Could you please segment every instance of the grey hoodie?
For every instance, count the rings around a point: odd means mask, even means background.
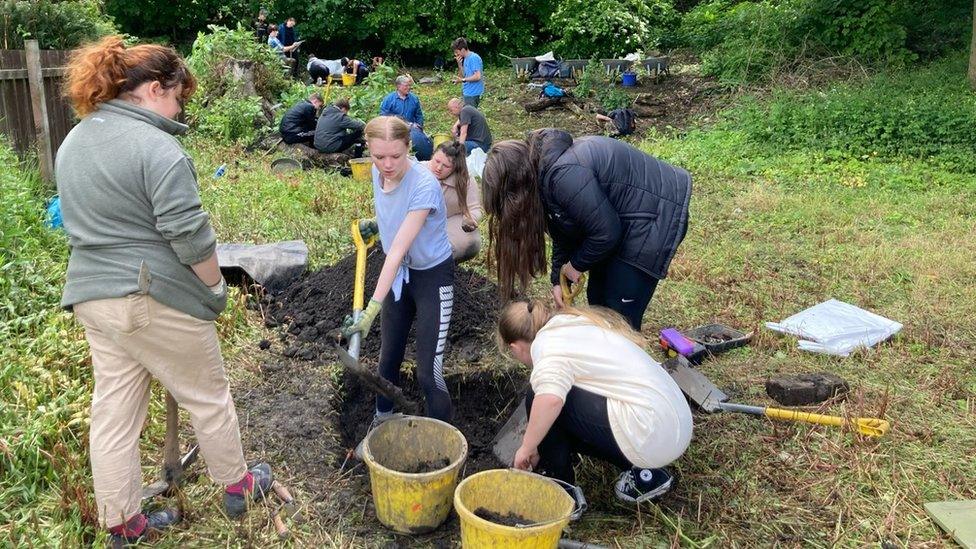
[[[103,104],[71,130],[56,154],[55,173],[65,227],[71,248],[62,303],[64,307],[91,300],[119,297],[145,291],[158,301],[202,320],[213,320],[226,306],[226,292],[216,296],[195,274],[189,266],[207,259],[215,252],[216,237],[207,214],[201,207],[195,170],[192,161],[173,135],[184,133],[188,127],[126,101],[115,99]]]

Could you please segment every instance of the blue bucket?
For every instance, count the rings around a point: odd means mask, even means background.
[[[633,87],[637,85],[637,74],[634,72],[623,72],[622,75],[622,85],[626,87]]]

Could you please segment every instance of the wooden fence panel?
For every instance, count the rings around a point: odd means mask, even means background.
[[[18,153],[24,154],[35,150],[37,140],[34,127],[30,88],[28,83],[26,54],[24,50],[0,50],[0,133],[4,134]],[[70,52],[57,50],[41,50],[40,56],[53,155],[77,120],[69,105],[62,95],[63,69]]]

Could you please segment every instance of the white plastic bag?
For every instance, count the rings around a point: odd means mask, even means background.
[[[537,62],[554,61],[555,59],[553,50],[542,55],[536,56],[535,59]]]
[[[487,159],[487,155],[481,148],[475,148],[467,157],[466,161],[469,174],[475,177],[480,181],[482,177],[482,173]]]
[[[775,331],[800,337],[798,348],[807,351],[845,357],[858,348],[868,348],[891,337],[902,329],[902,324],[844,302],[831,299],[794,315],[779,323],[767,322],[766,327]]]

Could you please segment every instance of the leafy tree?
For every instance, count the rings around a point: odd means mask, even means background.
[[[549,30],[558,37],[554,45],[557,51],[565,57],[586,58],[593,56],[614,57],[633,52],[655,49],[663,45],[678,25],[679,18],[669,0],[561,0],[548,25]]]
[[[139,36],[154,37],[166,37],[172,43],[187,43],[200,31],[205,30],[208,24],[218,24],[232,27],[241,21],[248,21],[255,16],[259,8],[260,0],[197,0],[189,1],[167,0],[106,0],[106,9],[125,32]]]
[[[25,39],[37,39],[41,49],[72,49],[83,43],[118,32],[110,17],[106,15],[101,0],[70,0],[66,1],[44,0],[2,0],[0,23],[0,35],[3,49],[23,49]]]

